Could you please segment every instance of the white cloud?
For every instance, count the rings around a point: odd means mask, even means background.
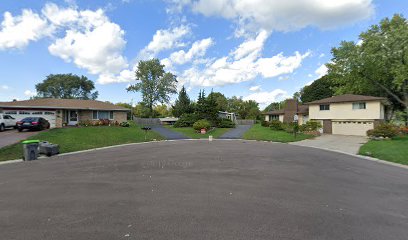
[[[185,43],[182,42],[181,39],[190,33],[190,27],[182,25],[172,29],[161,30],[157,30],[152,40],[145,48],[140,51],[139,56],[140,58],[145,59],[155,57],[158,53],[162,51],[185,46]]]
[[[1,85],[0,88],[0,90],[8,90],[11,88],[7,85]]]
[[[261,90],[261,86],[259,85],[255,85],[257,86],[253,86],[249,88],[249,90],[255,92],[259,92]]]
[[[188,83],[193,86],[219,86],[249,81],[260,75],[266,78],[274,77],[285,74],[292,73],[296,68],[300,67],[303,59],[310,55],[310,53],[301,54],[295,51],[295,55],[287,57],[280,53],[270,58],[261,58],[261,54],[265,40],[267,35],[265,31],[261,31],[255,39],[248,39],[241,44],[227,56],[212,60],[211,62],[207,63],[202,67],[195,65],[185,71],[179,76],[180,84],[186,84]]]
[[[78,68],[86,69],[89,73],[99,75],[99,83],[124,82],[121,72],[128,67],[127,60],[122,56],[122,52],[126,44],[124,37],[124,32],[120,26],[110,21],[103,10],[99,9],[94,11],[88,10],[78,11],[72,8],[60,8],[55,4],[47,4],[42,11],[52,24],[60,28],[65,29],[65,36],[58,38],[49,46],[49,52],[53,55],[61,58],[67,62],[73,62]]]
[[[32,97],[37,95],[37,92],[36,91],[26,90],[25,92],[24,90],[24,95],[28,97]]]
[[[1,23],[0,34],[0,50],[11,49],[21,49],[27,46],[30,42],[38,40],[46,36],[50,36],[54,29],[48,24],[46,20],[41,18],[38,14],[34,13],[30,10],[24,9],[21,15],[17,16],[13,16],[10,12],[4,12],[4,19]]]
[[[325,64],[322,64],[322,65],[318,67],[315,71],[315,73],[318,77],[319,78],[327,74],[328,70],[328,69]]]
[[[322,52],[319,56],[319,58],[321,58],[325,57],[325,54],[323,53]]]
[[[311,25],[323,29],[328,29],[366,19],[373,15],[374,11],[373,0],[339,0],[335,1],[321,0],[289,0],[285,1],[275,0],[192,0],[190,1],[185,1],[181,4],[177,3],[179,10],[181,5],[188,6],[195,12],[200,13],[206,16],[219,16],[236,22],[242,27],[246,29],[255,30],[261,28],[270,31],[292,31],[301,29]]]
[[[244,97],[243,100],[253,100],[257,102],[262,106],[265,106],[273,102],[281,101],[291,97],[290,96],[287,91],[280,89],[276,89],[270,92],[264,91],[250,94],[250,95]]]
[[[176,64],[181,65],[191,61],[195,58],[197,57],[201,57],[205,56],[207,49],[214,44],[212,38],[207,38],[194,42],[192,45],[190,49],[186,52],[183,50],[178,51],[171,54],[169,58],[163,59],[162,61],[167,67],[171,67],[172,64]]]

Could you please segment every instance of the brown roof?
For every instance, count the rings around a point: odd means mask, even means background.
[[[310,113],[309,112],[309,106],[305,105],[300,105],[299,104],[297,113],[306,114]]]
[[[284,113],[284,109],[279,109],[281,110],[275,110],[263,113],[263,115],[283,115]]]
[[[49,108],[54,109],[74,109],[97,110],[108,110],[125,111],[129,111],[129,109],[106,102],[99,101],[93,100],[67,99],[43,98],[41,99],[36,99],[19,101],[7,102],[0,102],[0,107],[26,108],[36,108],[45,109]]]
[[[361,95],[346,94],[344,95],[334,96],[332,97],[306,103],[304,103],[309,105],[314,104],[321,104],[334,103],[349,102],[368,101],[382,101],[386,100],[386,98],[380,97],[367,96]]]

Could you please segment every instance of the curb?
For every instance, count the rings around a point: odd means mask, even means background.
[[[322,148],[311,146],[304,146],[287,143],[276,142],[260,140],[235,139],[214,139],[211,141],[237,141],[256,142],[260,142],[278,144],[288,144],[288,145],[301,147],[319,149],[327,151],[339,153],[354,157],[365,160],[367,160],[383,164],[406,169],[408,170],[408,166],[375,158],[367,156],[360,155],[326,148]],[[73,155],[76,154],[96,151],[101,150],[127,146],[139,145],[155,143],[169,142],[190,141],[210,141],[204,137],[200,139],[185,139],[165,140],[155,141],[143,142],[123,144],[90,149],[72,152],[60,154],[56,155],[56,157],[61,156]],[[0,164],[1,165],[24,162],[22,159],[11,160],[1,161]],[[49,157],[39,157],[39,159],[44,159]]]

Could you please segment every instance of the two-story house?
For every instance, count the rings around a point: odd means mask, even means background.
[[[367,131],[374,128],[379,123],[385,119],[385,105],[387,105],[386,98],[360,95],[346,94],[344,95],[335,96],[299,105],[296,101],[292,99],[287,102],[285,109],[277,110],[265,113],[264,113],[266,121],[277,120],[284,122],[290,122],[298,118],[298,124],[303,124],[309,120],[320,121],[323,127],[322,132],[328,134],[351,135],[356,135],[365,136]]]
[[[386,98],[369,96],[346,94],[323,99],[307,103],[309,106],[309,118],[312,120],[321,121],[323,128],[323,133],[347,135],[366,135],[367,130],[373,129],[376,125],[385,119],[385,112]]]

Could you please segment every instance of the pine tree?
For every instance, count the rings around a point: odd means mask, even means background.
[[[193,111],[193,110],[190,98],[189,97],[184,86],[183,86],[179,93],[178,99],[176,100],[175,104],[172,108],[172,112],[175,117],[179,117],[184,114],[192,113]]]

